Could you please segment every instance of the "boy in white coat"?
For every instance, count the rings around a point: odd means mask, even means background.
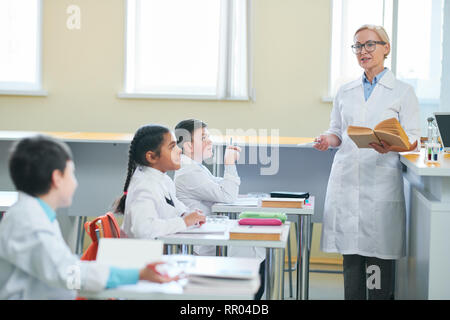
[[[230,203],[236,201],[239,193],[240,179],[237,172],[236,163],[239,160],[240,148],[236,146],[228,146],[225,151],[224,160],[224,178],[216,177],[202,164],[202,160],[211,158],[213,154],[212,149],[212,142],[209,137],[209,133],[206,124],[199,120],[193,119],[189,119],[179,122],[175,128],[175,132],[178,143],[183,151],[181,158],[181,169],[175,172],[174,180],[176,188],[177,197],[192,210],[199,209],[207,216],[211,214],[211,208],[213,204],[219,202]],[[228,248],[229,256],[254,257],[259,258],[261,265],[260,269],[262,288],[256,293],[256,300],[262,296],[264,284],[264,268],[265,250],[260,248],[250,247],[231,247]],[[211,246],[202,246],[193,248],[199,255],[215,255],[215,247]]]
[[[100,264],[94,261],[82,261],[70,251],[62,236],[55,212],[58,208],[70,206],[77,184],[70,149],[63,143],[46,136],[36,136],[23,139],[14,145],[9,160],[9,171],[14,184],[19,192],[19,199],[6,213],[0,224],[0,299],[73,299],[76,295],[76,289],[91,291],[98,291],[124,284],[135,284],[139,279],[160,282],[165,282],[173,280],[156,272],[153,267],[141,269],[123,269]]]

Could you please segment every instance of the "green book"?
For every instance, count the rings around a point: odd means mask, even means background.
[[[277,212],[243,212],[239,215],[239,219],[246,218],[273,218],[281,220],[283,224],[284,224],[287,219],[287,218],[286,214]]]

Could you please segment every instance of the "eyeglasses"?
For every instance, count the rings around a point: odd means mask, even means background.
[[[361,53],[363,46],[367,52],[373,52],[376,48],[376,44],[386,45],[385,44],[387,43],[383,41],[376,41],[370,40],[362,44],[355,44],[351,46],[352,50],[355,54],[357,54]]]

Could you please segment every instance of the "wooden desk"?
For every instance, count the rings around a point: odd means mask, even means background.
[[[302,300],[308,300],[309,296],[309,260],[311,244],[312,228],[311,218],[314,214],[314,196],[311,196],[308,200],[309,204],[300,209],[296,208],[267,208],[251,206],[242,206],[231,204],[215,204],[212,208],[212,213],[217,213],[234,214],[248,211],[251,212],[281,212],[294,218],[301,233],[297,237],[297,246],[298,250],[297,257],[297,291],[296,298]]]
[[[272,300],[277,300],[281,299],[282,279],[284,255],[284,249],[286,248],[290,227],[289,221],[285,223],[280,241],[268,241],[246,240],[230,240],[228,232],[221,234],[176,234],[160,237],[157,239],[164,242],[165,245],[186,245],[190,246],[197,245],[228,246],[261,247],[266,248],[266,284],[265,288],[266,298]],[[226,222],[228,225],[228,230],[237,224],[237,220],[230,220]]]
[[[450,266],[450,154],[445,154],[443,162],[437,165],[425,163],[425,149],[420,152],[404,154],[399,157],[405,168],[404,175],[406,205],[407,209],[407,222],[406,257],[397,261],[397,272],[396,295],[399,299],[450,299],[450,290],[448,273]]]
[[[185,281],[175,282],[164,284],[158,284],[142,281],[135,285],[120,286],[113,289],[106,289],[100,292],[93,292],[81,291],[78,296],[94,299],[107,299],[111,298],[124,299],[157,300],[252,300],[256,292],[250,288],[244,292],[242,288],[235,290],[228,288],[225,291],[220,288],[212,288],[206,285],[204,289],[197,287],[193,289],[189,287],[189,283],[182,285],[188,281],[184,280]],[[243,259],[230,257],[225,258],[221,257],[207,257],[185,256],[181,255],[173,256],[164,255],[162,261],[176,261],[181,258],[182,259],[196,261],[200,260],[199,264],[205,262],[212,260],[217,260],[226,267],[227,263],[235,266],[240,264]],[[255,269],[257,269],[259,264],[257,259],[253,259]],[[253,280],[255,285],[259,285],[259,279],[258,277]],[[216,261],[215,264],[219,263]]]

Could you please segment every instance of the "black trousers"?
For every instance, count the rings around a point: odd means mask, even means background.
[[[394,294],[395,260],[389,260],[372,257],[367,257],[359,255],[343,255],[344,292],[345,300],[394,300]]]
[[[265,287],[265,260],[263,260],[260,264],[259,270],[260,282],[261,283],[260,287],[255,295],[254,300],[261,300],[262,295],[263,295]]]

